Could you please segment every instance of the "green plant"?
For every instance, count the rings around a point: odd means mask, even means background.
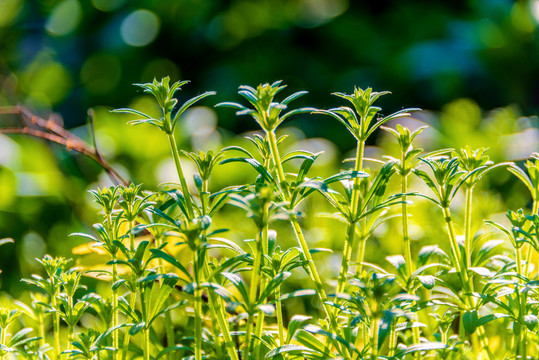
[[[366,141],[378,127],[389,121],[408,116],[411,111],[415,111],[420,109],[403,109],[388,116],[374,119],[382,108],[373,105],[380,96],[388,94],[390,92],[373,92],[371,88],[363,89],[355,87],[353,94],[336,93],[332,94],[350,102],[353,108],[345,106],[329,110],[319,110],[318,112],[329,115],[341,122],[357,141],[355,164],[354,170],[359,174],[363,170],[364,152]],[[341,274],[337,291],[341,293],[344,289],[347,272],[355,242],[356,225],[360,228],[359,250],[357,260],[357,274],[360,275],[363,260],[365,244],[369,232],[364,213],[366,209],[366,204],[370,201],[369,196],[364,196],[368,199],[361,202],[360,185],[360,178],[356,177],[352,186],[348,208],[348,228],[344,251],[344,255],[341,267]],[[384,175],[380,180],[380,184],[386,184],[392,171],[383,171]],[[379,189],[372,187],[374,194]],[[386,186],[380,185],[381,189]]]
[[[235,108],[238,115],[250,115],[262,130],[247,137],[245,147],[234,143],[220,150],[198,151],[179,150],[174,134],[182,115],[191,106],[214,92],[205,92],[176,108],[175,94],[186,81],[172,83],[166,78],[138,86],[151,96],[161,113],[156,119],[132,108],[114,111],[138,117],[130,123],[155,125],[166,136],[179,181],[153,189],[134,184],[100,188],[90,191],[103,216],[90,233],[71,234],[90,242],[75,249],[74,253],[88,255],[71,260],[47,255],[39,260],[45,273],[24,280],[32,290],[26,301],[8,299],[0,308],[0,357],[5,360],[21,357],[31,359],[158,360],[163,358],[257,360],[335,359],[404,360],[429,358],[462,359],[534,358],[539,356],[538,319],[539,283],[533,255],[539,252],[539,216],[537,212],[537,155],[525,163],[525,170],[510,162],[491,163],[485,148],[440,149],[425,154],[416,145],[425,127],[412,131],[400,124],[383,128],[397,140],[397,156],[366,157],[365,146],[376,129],[387,122],[408,117],[413,109],[404,109],[384,117],[375,103],[382,94],[356,87],[351,95],[336,93],[352,105],[323,111],[309,107],[290,109],[290,103],[307,92],[297,92],[280,101],[275,100],[284,88],[280,82],[253,87],[241,86],[239,92],[250,106],[227,102],[218,105]],[[323,153],[287,148],[292,137],[280,133],[283,122],[294,115],[310,116],[314,113],[329,115],[341,122],[356,139],[352,169],[319,166]],[[486,220],[498,232],[490,233],[482,226],[481,205],[488,182],[479,181],[506,168],[530,190],[532,210],[508,211],[505,222]],[[246,181],[236,184],[218,177],[240,171]],[[438,211],[424,205],[423,198],[437,205]],[[183,166],[192,165],[192,182]],[[4,238],[0,245],[13,241]]]

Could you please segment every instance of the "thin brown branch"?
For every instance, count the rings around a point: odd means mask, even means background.
[[[0,115],[7,114],[11,114],[20,115],[25,122],[37,126],[42,129],[36,129],[26,126],[0,129],[0,133],[5,134],[22,134],[40,138],[62,145],[68,150],[73,150],[95,161],[106,171],[113,182],[128,185],[128,182],[105,160],[102,157],[97,150],[97,148],[92,149],[81,139],[53,121],[52,119],[46,120],[33,114],[30,110],[20,106],[14,106],[10,107],[0,107]]]

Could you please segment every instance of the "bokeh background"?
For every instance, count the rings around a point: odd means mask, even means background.
[[[246,144],[243,134],[257,129],[250,119],[236,117],[231,110],[212,108],[218,101],[238,101],[237,86],[283,80],[289,91],[309,90],[297,105],[328,108],[344,104],[329,93],[352,91],[355,85],[393,92],[380,100],[384,115],[408,106],[426,109],[407,121],[409,126],[431,125],[417,141],[427,150],[468,145],[489,147],[489,154],[495,162],[510,160],[520,162],[539,148],[539,130],[536,115],[539,111],[539,1],[495,0],[427,1],[277,0],[0,0],[0,107],[22,104],[44,118],[55,112],[66,128],[90,143],[94,142],[86,110],[94,108],[95,139],[102,155],[127,178],[149,189],[176,178],[165,140],[155,128],[126,126],[129,117],[109,113],[111,109],[128,106],[150,112],[155,111],[150,98],[131,85],[166,76],[193,81],[178,94],[181,101],[210,89],[218,92],[184,115],[178,133],[181,148],[188,150],[215,149],[234,143]],[[0,247],[0,290],[15,294],[22,288],[19,279],[37,270],[36,258],[46,253],[68,256],[80,241],[67,235],[75,231],[91,231],[91,224],[101,220],[87,190],[110,184],[110,180],[97,164],[85,157],[56,145],[21,135],[0,136],[0,237],[12,237],[16,243]],[[324,116],[312,115],[292,119],[281,131],[290,135],[284,147],[326,151],[313,171],[317,174],[337,172],[356,144],[341,125]],[[529,206],[529,194],[508,172],[501,171],[483,181],[475,206],[477,218],[501,218],[506,210]],[[416,227],[412,226],[416,249],[423,244],[446,242],[439,211],[427,205],[415,208]],[[305,222],[312,245],[341,249],[344,229],[328,220],[309,218]],[[367,260],[382,263],[383,256],[400,251],[397,220],[380,229],[369,245]],[[253,180],[254,173],[241,166],[226,165],[218,169],[212,186],[216,188]],[[369,156],[377,157],[394,152],[393,140],[380,131],[370,141]],[[229,209],[218,223],[241,222],[242,213]],[[0,115],[0,127],[18,126],[17,116]],[[229,235],[239,241],[252,236],[249,225]],[[334,255],[325,272],[333,278],[341,257]],[[328,210],[321,199],[315,197],[308,206],[317,211]],[[428,217],[429,228],[419,228],[419,222]],[[461,216],[457,200],[455,216]],[[484,227],[478,219],[475,229]]]

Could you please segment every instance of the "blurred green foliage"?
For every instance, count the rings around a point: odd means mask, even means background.
[[[87,107],[95,108],[95,138],[102,155],[126,177],[149,188],[176,179],[172,160],[157,130],[126,125],[132,117],[110,113],[110,109],[127,106],[150,113],[158,111],[148,97],[130,85],[165,76],[193,81],[178,95],[182,100],[212,89],[218,94],[184,114],[177,137],[184,150],[217,149],[233,143],[250,146],[240,135],[255,128],[254,122],[234,116],[232,112],[212,108],[218,102],[236,100],[237,86],[284,79],[293,91],[308,90],[309,94],[297,102],[301,105],[328,108],[343,104],[328,94],[335,91],[350,92],[355,85],[394,92],[381,101],[385,115],[406,106],[433,110],[421,112],[406,123],[412,128],[425,124],[431,125],[418,139],[418,144],[427,151],[444,147],[485,146],[494,162],[523,159],[538,149],[537,119],[521,116],[538,112],[539,106],[537,93],[539,1],[488,0],[455,2],[318,0],[233,0],[227,1],[177,0],[0,0],[0,106],[23,103],[45,118],[52,111],[59,113],[68,129],[92,144],[93,137],[87,120]],[[88,158],[26,136],[0,136],[0,238],[13,237],[17,242],[4,246],[0,252],[0,289],[17,294],[21,277],[29,275],[38,265],[34,259],[48,253],[68,256],[78,240],[66,236],[73,231],[90,231],[90,225],[97,221],[97,208],[86,190],[111,183],[100,167]],[[292,120],[281,131],[290,135],[284,147],[326,152],[315,162],[314,175],[334,174],[356,144],[335,121],[320,115],[304,115]],[[526,206],[530,200],[525,190],[509,173],[499,170],[479,187],[474,205],[477,218]],[[329,219],[305,218],[306,235],[313,246],[341,249],[345,228]],[[442,218],[432,206],[410,206],[413,217],[429,217],[433,225],[424,233],[411,223],[410,233],[418,246],[438,242],[443,230]],[[400,240],[397,220],[378,230],[367,249],[367,261],[401,251],[394,246]],[[216,167],[213,186],[219,187],[252,181],[254,174],[241,165],[231,164]],[[367,149],[367,156],[397,155],[391,135],[381,134]],[[243,214],[230,208],[225,218],[215,220],[222,224],[242,221]],[[335,261],[322,264],[321,270],[333,275],[338,270],[339,258],[335,255]],[[1,116],[2,128],[17,124],[16,116]],[[230,235],[238,240],[246,239],[253,230],[246,224],[246,230]],[[319,209],[328,205],[314,200],[306,205]],[[458,198],[454,215],[461,215]]]

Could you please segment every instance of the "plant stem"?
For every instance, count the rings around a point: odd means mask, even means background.
[[[363,263],[365,254],[366,242],[369,235],[365,233],[366,223],[366,217],[361,221],[359,221],[360,231],[359,247],[357,255],[356,264],[356,277],[359,278],[361,277],[363,270]],[[358,142],[358,148],[356,158],[356,171],[362,171],[365,143],[366,139]],[[358,187],[360,179],[356,177],[354,185],[356,196],[354,207],[355,211],[355,216],[358,217],[360,216],[360,205],[359,198],[360,196]]]
[[[337,288],[337,294],[342,293],[345,291],[347,277],[352,251],[354,240],[356,222],[351,222],[348,227],[346,238],[344,245],[343,253],[343,257],[341,265],[341,269],[339,275],[338,283]]]
[[[453,223],[449,207],[443,207],[443,214],[445,219],[446,227],[449,237],[451,249],[451,253],[454,266],[461,279],[461,283],[466,292],[470,291],[469,286],[468,275],[465,269],[461,263],[461,259],[458,241],[457,242],[456,234]]]
[[[262,256],[262,243],[263,231],[260,231],[258,241],[256,241],[256,250],[254,256],[254,260],[252,269],[251,274],[251,283],[249,295],[249,311],[247,323],[243,356],[242,358],[247,359],[249,358],[250,350],[251,332],[252,332],[254,313],[255,309],[253,307],[257,300],[257,296],[259,279]]]
[[[357,265],[356,272],[356,277],[360,278],[363,271],[363,261],[365,253],[367,237],[362,236],[359,240],[359,247],[356,260]]]
[[[394,356],[397,343],[396,323],[396,321],[392,321],[390,330],[389,339],[389,353],[388,355],[390,358]]]
[[[72,350],[72,343],[75,339],[74,324],[72,324],[70,319],[70,321],[68,325],[68,343],[67,348],[68,350]],[[73,298],[72,296],[68,296],[69,317],[72,318],[73,312]]]
[[[231,360],[239,360],[237,352],[236,346],[231,336],[227,322],[225,313],[221,303],[222,302],[221,298],[216,295],[213,291],[209,291],[209,301],[210,309],[214,314],[222,333],[224,339],[228,354]],[[205,261],[203,269],[205,276],[209,276],[209,272],[208,263]]]
[[[466,197],[465,220],[465,251],[464,255],[466,263],[466,267],[468,270],[471,266],[471,258],[473,237],[472,230],[472,197],[473,187],[466,187]]]
[[[214,338],[216,355],[219,359],[223,358],[223,351],[221,344],[222,342],[220,336],[219,327],[214,325],[211,330],[212,330]],[[214,303],[213,301],[209,300],[208,303],[209,305],[212,324],[216,324],[216,322],[218,323],[217,313],[217,309],[215,308]]]
[[[405,256],[406,267],[408,279],[410,279],[412,275],[414,267],[413,265],[411,249],[411,243],[409,235],[408,220],[408,205],[406,202],[407,198],[403,195],[401,208],[402,210],[402,225],[403,241]],[[412,339],[414,344],[420,344],[420,332],[418,327],[412,325]],[[408,191],[407,175],[403,172],[401,175],[401,193],[405,195]],[[402,150],[401,161],[401,167],[404,171],[406,158],[405,160],[406,153]],[[413,287],[413,282],[410,282],[410,287],[408,290],[412,295],[416,295]],[[420,360],[422,359],[422,355],[420,351],[415,353],[415,359]],[[415,314],[416,320],[418,314]]]
[[[285,345],[284,326],[283,316],[282,309],[282,301],[280,300],[281,294],[281,288],[279,285],[276,289],[275,298],[276,296],[276,305],[277,317],[279,336],[279,346],[281,346]]]
[[[343,257],[338,282],[337,293],[343,293],[346,287],[346,282],[349,265],[351,261],[352,251],[354,242],[356,223],[357,225],[357,218],[359,215],[359,189],[360,177],[353,178],[354,179],[351,197],[351,202],[350,209],[354,215],[355,221],[350,222],[348,226],[346,238],[343,251]],[[362,171],[363,167],[363,162],[365,142],[363,141],[358,141],[356,151],[355,171],[358,172]],[[359,263],[357,266],[360,267]]]
[[[336,292],[338,294],[343,293],[346,288],[348,271],[351,260],[357,222],[357,218],[359,210],[359,187],[360,177],[355,177],[353,183],[350,207],[351,212],[354,214],[354,220],[349,223],[343,250],[343,255],[341,265]],[[356,151],[355,171],[358,172],[362,171],[364,150],[365,141],[358,141]],[[334,308],[335,313],[338,312],[337,308]],[[337,297],[336,302],[340,301]]]
[[[179,155],[174,135],[173,133],[169,133],[168,136],[169,144],[171,149],[172,155],[174,159],[180,182],[185,200],[187,214],[189,218],[193,218],[194,214],[193,206],[191,197],[184,174],[182,169]]]
[[[378,337],[379,333],[378,329],[379,325],[379,321],[378,318],[373,318],[375,319],[372,319],[371,331],[372,341],[371,358],[372,360],[376,360],[378,356]]]
[[[527,247],[526,266],[525,272],[526,276],[531,277],[529,273],[529,264],[531,263],[531,259],[533,251],[533,248],[531,244],[526,244],[528,245],[524,245],[523,250]],[[531,215],[536,215],[539,211],[539,201],[535,200],[533,200],[532,211]]]
[[[129,351],[130,337],[129,331],[126,331],[124,337],[124,342],[122,356],[122,360],[126,360],[127,359],[127,355]],[[134,226],[134,221],[130,221],[129,224],[129,231],[130,251],[133,252],[135,251],[134,236],[134,235],[131,230]],[[136,293],[132,292],[131,291],[130,300],[130,306],[134,309],[136,305]],[[141,300],[142,298],[142,293],[141,295]]]
[[[118,296],[117,289],[112,288],[112,327],[114,328],[118,325],[119,317],[118,300]],[[113,360],[118,360],[119,356],[119,334],[118,330],[114,330],[112,334],[113,342],[113,346],[116,350],[113,355]],[[111,288],[117,282],[118,278],[117,265],[115,262],[117,260],[115,252],[111,254],[111,258],[113,262],[112,269],[112,281]],[[110,213],[107,213],[107,229],[110,237],[114,239],[114,235],[112,229],[112,218]]]
[[[263,311],[259,310],[257,317],[257,325],[255,330],[254,349],[255,358],[260,359],[261,344],[260,340],[262,336],[263,332],[264,324],[264,319],[265,315]],[[269,225],[266,223],[262,230],[262,234],[261,243],[262,250],[260,254],[262,260],[268,252],[268,241]],[[262,275],[260,282],[260,292],[262,292],[266,285],[266,278]],[[264,210],[263,216],[267,220],[269,216],[269,204],[267,204]],[[259,299],[264,303],[265,303],[266,299]],[[260,268],[262,268],[263,264],[261,261]]]
[[[145,292],[142,286],[143,285],[139,285],[139,289],[141,305],[142,319],[146,324],[142,330],[143,334],[143,360],[150,360],[150,336],[149,338],[150,331],[150,327],[148,323],[149,319],[148,317],[149,315],[146,310],[146,305]]]
[[[232,343],[226,322],[220,308],[220,299],[216,297],[210,290],[209,293],[209,302],[208,300],[212,322],[214,325],[216,321],[223,329],[223,336],[225,339],[225,344],[228,348],[229,344],[232,344],[232,348],[228,350],[230,355],[232,352],[236,357],[236,351]],[[209,180],[205,179],[202,184],[202,191],[199,195],[201,204],[200,208],[202,215],[206,215],[207,211],[206,207],[209,202],[206,202],[206,196],[208,196]],[[219,336],[219,331],[218,327],[214,326],[212,328],[215,337],[214,341],[216,345],[216,354],[218,358],[222,358],[221,340]],[[209,275],[209,270],[207,262],[204,262],[203,268],[204,276],[207,279]]]
[[[466,274],[471,265],[471,259],[473,247],[472,218],[473,187],[474,186],[466,187],[465,231],[465,268]],[[481,346],[485,355],[490,359],[491,355],[488,345],[488,340],[483,325],[477,329],[477,334],[479,338]],[[473,278],[469,278],[469,291],[471,294],[474,290]],[[476,303],[476,299],[470,295],[469,300],[475,308]],[[476,354],[476,356],[480,354],[480,352]]]
[[[6,328],[0,327],[0,345],[3,345],[7,347],[6,340],[7,325]],[[0,360],[2,360],[6,357],[3,355],[2,355],[0,356]]]
[[[165,323],[166,341],[167,347],[175,345],[175,338],[174,329],[170,312],[166,312],[164,316],[165,316]],[[163,243],[163,238],[162,234],[158,234],[160,235],[155,236],[157,246],[160,247]],[[160,257],[158,260],[159,268],[161,274],[165,274],[165,271],[163,261]],[[173,360],[173,355],[172,353],[167,356],[168,360]],[[166,301],[170,304],[170,298]]]
[[[410,237],[409,238],[408,219],[408,204],[406,203],[407,197],[403,195],[401,207],[402,211],[402,227],[404,248],[406,265],[407,276],[410,278],[413,272],[413,268]],[[407,175],[402,173],[401,178],[401,193],[406,194],[408,190],[407,181]],[[404,161],[404,153],[400,161]]]
[[[254,345],[254,349],[253,352],[255,355],[255,359],[260,359],[261,353],[261,342],[260,340],[263,334],[265,314],[260,310],[258,310],[257,314],[257,318],[255,332],[255,336],[253,340]],[[265,288],[266,283],[266,279],[262,277],[261,282],[261,289]]]
[[[195,360],[202,360],[202,299],[201,297],[202,293],[200,288],[201,280],[200,278],[201,274],[200,270],[198,266],[199,262],[199,258],[202,254],[201,253],[202,250],[200,248],[194,251],[194,269],[195,281],[196,285],[194,294],[195,308]]]
[[[61,353],[60,342],[60,319],[59,315],[56,311],[53,316],[54,338],[54,356],[57,360],[61,358],[60,351]],[[57,305],[56,297],[56,293],[52,298],[51,303],[53,309],[56,309]]]
[[[523,359],[527,359],[527,331],[526,326],[519,325],[519,331],[517,352],[516,356],[519,355]],[[523,320],[526,313],[526,296],[524,292],[516,291],[517,297],[519,304],[519,317]],[[516,254],[516,269],[519,276],[518,283],[521,284],[522,268],[522,261],[520,251],[517,247],[515,250]]]
[[[39,343],[40,343],[40,347],[45,346],[46,342],[45,333],[45,323],[43,314],[39,314],[38,316],[39,330],[39,334],[40,338]],[[3,344],[3,340],[1,343]]]
[[[122,355],[122,360],[127,360],[127,356],[129,352],[130,336],[128,329],[127,331],[126,329],[124,337],[124,341]],[[129,304],[132,309],[134,309],[136,304],[136,293],[132,292],[131,292],[130,296],[130,300]]]
[[[300,226],[296,215],[292,213],[289,218],[290,222],[292,226],[297,240],[301,248],[303,255],[308,263],[309,274],[314,282],[317,292],[330,324],[331,330],[337,334],[339,333],[337,322],[328,303],[328,299],[324,289],[317,270],[309,250],[309,248]],[[273,130],[266,132],[269,142],[271,152],[274,163],[277,169],[278,180],[283,192],[284,197],[286,202],[290,202],[290,194],[284,173],[277,145],[275,134]],[[348,351],[345,347],[344,352],[345,358],[351,358]],[[340,344],[336,341],[335,345],[340,349]]]
[[[444,207],[443,210],[446,226],[450,240],[452,259],[457,272],[460,278],[462,287],[465,292],[469,294],[473,292],[473,281],[468,275],[468,269],[466,263],[462,264],[462,258],[460,255],[459,245],[457,239],[450,211],[448,207]],[[488,347],[488,341],[483,327],[482,326],[477,329],[481,344],[484,351],[488,358],[492,358]],[[469,296],[465,296],[465,303],[471,308],[475,308],[475,300]]]
[[[119,321],[118,304],[118,298],[117,289],[112,289],[112,309],[113,313],[112,320],[112,326],[113,328],[117,326]],[[113,335],[113,346],[116,350],[113,356],[114,359],[118,359],[119,355],[118,353],[119,347],[119,335],[118,330],[115,330],[112,335]],[[117,265],[115,262],[112,266],[112,284],[115,284],[118,279],[117,270]],[[114,253],[111,260],[116,261],[116,256]]]

